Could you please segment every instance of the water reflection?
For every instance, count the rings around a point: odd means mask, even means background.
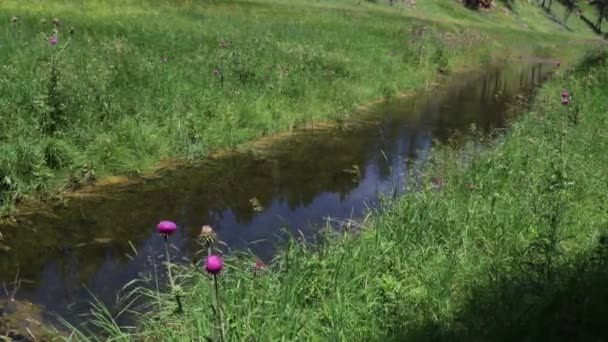
[[[327,217],[340,218],[357,217],[378,201],[378,195],[404,189],[410,169],[415,169],[426,158],[434,139],[446,141],[455,131],[466,131],[472,123],[485,130],[503,126],[508,118],[508,110],[516,94],[529,91],[548,76],[549,66],[521,64],[500,70],[490,70],[479,77],[456,78],[432,93],[412,99],[381,104],[365,120],[369,123],[342,129],[337,127],[301,135],[256,154],[241,153],[207,161],[198,166],[172,172],[158,179],[127,187],[107,197],[75,200],[66,208],[57,208],[50,217],[40,214],[19,219],[19,228],[2,228],[6,243],[13,248],[0,258],[0,281],[12,281],[17,271],[24,282],[18,295],[63,315],[81,312],[89,296],[83,285],[108,303],[113,303],[117,291],[127,282],[149,270],[162,252],[161,239],[154,235],[154,226],[160,219],[173,219],[179,224],[180,230],[172,240],[184,257],[192,257],[196,249],[194,241],[202,224],[211,224],[218,232],[220,238],[232,248],[249,248],[262,257],[270,257],[281,229],[310,235]],[[253,197],[263,209],[257,212],[251,202]],[[135,256],[130,243],[138,250]]]

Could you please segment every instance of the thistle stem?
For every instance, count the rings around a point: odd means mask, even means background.
[[[170,284],[172,290],[175,291],[175,283],[171,270],[171,265],[168,239],[167,234],[163,235],[165,243],[166,261],[167,272]],[[182,313],[183,312],[183,308],[180,297],[179,298],[179,293],[175,293],[176,302],[178,307],[177,311],[178,313]]]
[[[219,341],[221,342],[225,341],[225,331],[223,323],[222,312],[220,301],[219,292],[218,279],[216,274],[213,275],[214,281],[215,296],[217,312],[216,313],[216,317],[218,321]]]

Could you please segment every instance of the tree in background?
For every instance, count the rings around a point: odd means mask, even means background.
[[[571,14],[576,11],[577,12],[577,16],[581,14],[581,10],[578,4],[580,0],[558,0],[561,4],[565,6],[566,8],[563,21],[565,23],[567,22]]]
[[[539,0],[541,7],[545,8],[546,10],[550,10],[553,2],[553,0]]]
[[[589,4],[595,7],[598,12],[598,18],[595,24],[596,27],[598,31],[601,31],[601,27],[603,20],[608,14],[608,0],[589,0]]]

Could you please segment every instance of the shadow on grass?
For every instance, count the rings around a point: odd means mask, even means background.
[[[568,27],[565,21],[566,20],[560,20],[551,9],[552,8],[543,7],[541,6],[546,15],[549,20],[562,27],[568,31],[570,32],[574,31],[569,27]]]
[[[580,15],[580,19],[591,29],[597,34],[602,36],[602,32],[598,28],[593,22],[583,15]]]
[[[594,49],[590,49],[585,55],[582,60],[578,63],[574,70],[574,71],[578,73],[589,72],[594,66],[600,65],[608,60],[608,49],[601,46]]]
[[[523,263],[517,267],[516,276],[509,276],[502,272],[497,272],[498,279],[491,281],[488,285],[476,288],[471,293],[471,299],[452,322],[428,322],[413,329],[409,327],[407,335],[393,332],[394,340],[403,341],[570,341],[608,341],[608,241],[608,237],[602,237],[594,250],[564,267],[541,267],[535,262]]]

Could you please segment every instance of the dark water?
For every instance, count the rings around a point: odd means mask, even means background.
[[[403,190],[409,174],[425,159],[434,140],[445,140],[455,131],[466,131],[472,123],[486,130],[504,126],[509,118],[511,106],[518,101],[517,94],[528,94],[550,74],[551,65],[515,63],[505,68],[493,69],[474,75],[448,78],[433,93],[377,105],[369,113],[356,116],[362,121],[347,128],[336,127],[300,133],[261,152],[236,154],[202,163],[198,166],[170,172],[157,179],[145,181],[141,184],[119,187],[102,198],[74,199],[67,206],[54,209],[52,215],[38,214],[19,218],[18,227],[1,227],[5,244],[11,247],[10,251],[0,251],[0,282],[12,282],[16,274],[23,280],[17,297],[44,306],[47,310],[69,317],[86,309],[90,291],[107,303],[112,304],[118,291],[125,283],[150,271],[152,264],[159,264],[159,256],[163,254],[162,239],[155,234],[155,224],[164,218],[176,221],[181,228],[172,241],[185,258],[191,258],[196,250],[195,241],[203,224],[211,224],[231,249],[248,248],[265,259],[271,256],[282,230],[310,235],[329,218],[340,220],[359,217],[378,202],[379,195]],[[257,211],[251,203],[256,198],[263,209]],[[138,252],[135,256],[131,243]]]

